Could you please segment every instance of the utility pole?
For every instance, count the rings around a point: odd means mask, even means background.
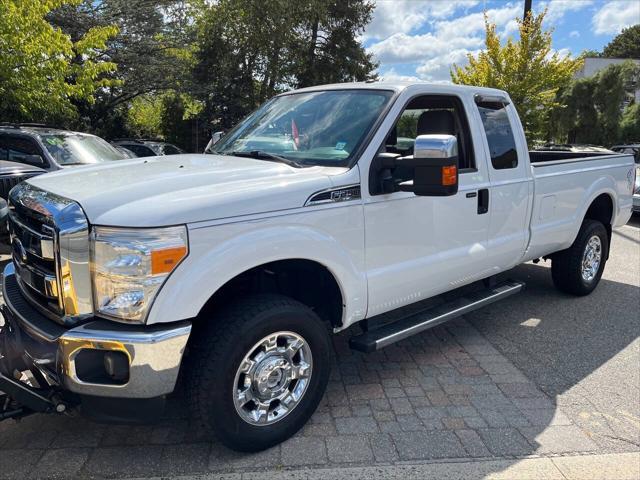
[[[532,0],[525,0],[524,5],[524,13],[523,20],[526,21],[527,21],[528,16],[531,12],[532,8]]]

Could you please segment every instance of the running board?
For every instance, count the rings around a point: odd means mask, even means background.
[[[395,322],[350,338],[349,344],[352,349],[364,352],[372,352],[404,339],[452,319],[468,313],[515,294],[523,290],[525,286],[524,282],[508,281],[492,288],[471,293],[424,311],[399,320]]]

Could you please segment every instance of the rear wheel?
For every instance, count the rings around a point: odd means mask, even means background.
[[[587,295],[595,289],[599,282],[603,273],[608,254],[609,242],[607,231],[601,222],[587,218],[583,223],[579,233],[573,244],[566,250],[554,254],[552,261],[552,276],[555,286],[561,291],[579,296]]]
[[[225,446],[242,451],[258,451],[272,446],[290,437],[303,426],[316,409],[325,391],[329,376],[330,356],[330,345],[327,327],[315,313],[304,305],[287,297],[275,295],[258,295],[232,305],[219,314],[212,325],[193,347],[193,360],[189,368],[188,394],[192,413],[196,421],[205,431],[214,434]]]

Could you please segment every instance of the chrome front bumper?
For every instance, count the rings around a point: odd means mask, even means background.
[[[633,197],[633,206],[632,208],[633,212],[640,212],[640,194],[634,194]]]
[[[50,384],[80,395],[137,399],[155,398],[173,392],[176,383],[182,358],[191,329],[191,323],[186,321],[173,323],[165,326],[133,326],[97,319],[70,329],[65,329],[42,315],[31,307],[18,288],[13,265],[5,267],[2,288],[6,306],[5,323],[10,323],[13,336],[8,340],[14,344],[12,349],[22,355],[21,361],[30,367],[38,369]],[[98,352],[118,352],[128,361],[128,378],[123,382],[117,383],[87,381],[82,379],[83,361],[87,357],[80,354],[87,351]]]

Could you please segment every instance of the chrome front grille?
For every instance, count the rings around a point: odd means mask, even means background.
[[[13,208],[9,215],[9,228],[13,260],[20,285],[28,298],[57,317],[62,317],[64,313],[60,302],[55,254],[55,230],[50,226],[40,223],[36,218],[24,216]]]
[[[12,255],[19,287],[29,302],[42,313],[58,323],[66,325],[74,325],[93,315],[89,258],[88,222],[79,205],[73,201],[42,190],[28,183],[22,183],[11,190],[9,197],[9,228],[12,250]]]

